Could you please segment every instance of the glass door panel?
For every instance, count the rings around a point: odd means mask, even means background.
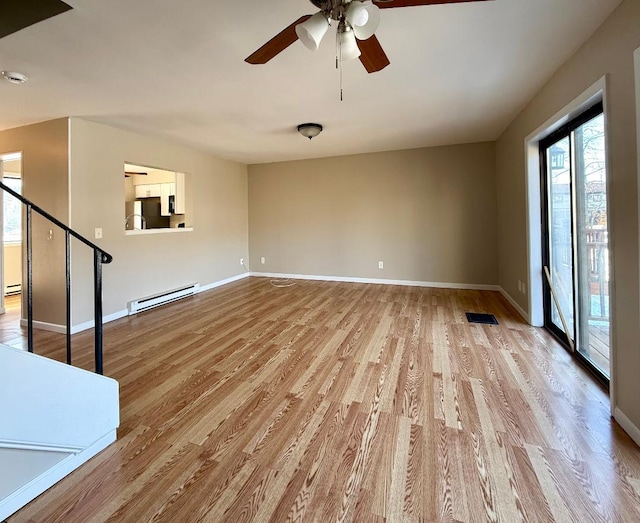
[[[606,177],[604,116],[600,114],[574,130],[575,155],[576,221],[578,284],[578,306],[580,319],[578,351],[608,376],[610,371],[609,328],[609,266]]]
[[[566,336],[575,339],[575,332],[573,258],[573,231],[571,161],[570,139],[565,137],[547,148],[548,196],[549,221],[548,226],[549,245],[548,250],[550,276],[560,307],[561,311],[558,310],[555,300],[550,300],[551,311],[550,320],[555,327]],[[565,331],[560,311],[563,315],[568,332]]]

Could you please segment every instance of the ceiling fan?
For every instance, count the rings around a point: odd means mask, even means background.
[[[380,20],[379,9],[481,1],[491,0],[310,0],[320,11],[313,15],[302,16],[244,60],[251,64],[265,64],[299,39],[309,49],[316,50],[333,21],[337,23],[337,59],[342,61],[359,58],[368,73],[379,71],[391,64],[375,35]]]

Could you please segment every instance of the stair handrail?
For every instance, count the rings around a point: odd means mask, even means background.
[[[65,272],[66,288],[66,362],[71,365],[71,312],[70,308],[71,300],[70,247],[70,236],[75,238],[92,249],[94,253],[94,330],[95,373],[103,374],[103,330],[102,307],[102,264],[110,264],[113,259],[112,255],[78,233],[43,209],[0,181],[0,188],[13,196],[26,206],[26,238],[27,260],[27,323],[28,351],[33,353],[33,308],[32,269],[32,210],[37,213],[64,231],[65,235],[65,248],[66,268]]]

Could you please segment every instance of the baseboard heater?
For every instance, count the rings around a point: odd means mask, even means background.
[[[20,294],[21,292],[21,283],[16,283],[18,284],[10,284],[5,286],[5,295],[9,295]]]
[[[168,303],[196,294],[199,289],[199,283],[195,283],[189,285],[154,295],[129,302],[129,315],[131,315]]]

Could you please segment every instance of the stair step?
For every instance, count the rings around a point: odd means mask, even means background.
[[[53,467],[73,454],[68,452],[33,450],[0,448],[0,468],[3,472],[0,476],[0,500],[5,498],[26,484],[29,483]]]

